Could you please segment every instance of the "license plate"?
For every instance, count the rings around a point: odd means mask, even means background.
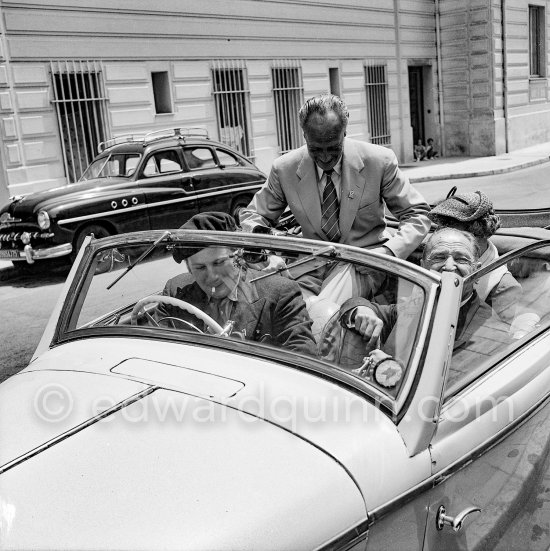
[[[0,249],[0,258],[8,258],[10,259],[15,258],[20,258],[19,251],[17,250],[4,249]]]

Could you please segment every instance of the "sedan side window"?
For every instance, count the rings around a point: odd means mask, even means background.
[[[229,152],[218,149],[216,151],[220,164],[227,167],[234,166],[242,166],[243,164],[237,157],[229,153]]]
[[[185,148],[183,152],[185,160],[190,170],[196,170],[216,167],[217,164],[213,156],[212,150],[206,147],[197,147],[195,148]]]
[[[143,172],[144,176],[154,176],[160,174],[179,172],[183,171],[181,162],[176,150],[166,150],[152,154],[147,161]]]

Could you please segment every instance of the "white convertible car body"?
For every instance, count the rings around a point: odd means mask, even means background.
[[[454,340],[463,282],[455,274],[434,274],[410,263],[342,245],[326,252],[326,244],[293,238],[207,232],[138,233],[85,242],[30,366],[0,385],[0,548],[7,549],[467,549],[513,548],[546,549],[550,541],[548,506],[539,499],[550,471],[550,332],[544,314],[550,312],[547,260],[550,232],[540,231],[536,239],[502,236],[502,248],[527,242],[527,250],[504,258],[496,267],[508,265],[524,288],[523,310],[535,307],[527,300],[535,293],[538,320],[528,333],[485,351],[452,381]],[[357,365],[343,364],[321,351],[312,357],[278,346],[147,323],[152,311],[129,316],[138,298],[162,291],[163,283],[183,270],[170,253],[183,242],[198,246],[225,246],[257,252],[266,249],[284,254],[289,264],[310,254],[313,261],[359,264],[387,273],[396,286],[383,300],[407,301],[413,293],[423,298],[412,324],[403,326],[402,374],[398,382],[390,387],[356,374]]]

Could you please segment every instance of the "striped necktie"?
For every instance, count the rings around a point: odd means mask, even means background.
[[[322,214],[321,225],[322,229],[329,241],[335,242],[339,240],[341,235],[338,223],[339,215],[339,204],[335,186],[331,178],[332,170],[330,171],[325,171],[326,179],[326,183],[323,191],[322,204]]]

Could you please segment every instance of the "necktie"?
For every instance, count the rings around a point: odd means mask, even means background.
[[[339,240],[341,236],[338,223],[339,215],[339,207],[338,198],[334,184],[331,177],[332,171],[325,171],[326,179],[326,183],[323,191],[322,204],[322,214],[321,225],[322,229],[329,241],[335,242]]]

